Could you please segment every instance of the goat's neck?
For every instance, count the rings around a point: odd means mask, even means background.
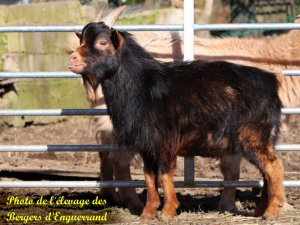
[[[141,132],[140,128],[144,118],[147,116],[152,103],[159,98],[161,98],[164,93],[168,91],[168,83],[165,74],[167,67],[163,64],[155,60],[139,49],[138,52],[124,52],[124,57],[121,55],[120,65],[117,73],[113,76],[107,79],[102,82],[103,92],[107,103],[108,111],[110,115],[117,134]],[[132,140],[118,140],[123,144],[132,144]]]

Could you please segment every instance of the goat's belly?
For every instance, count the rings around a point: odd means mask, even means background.
[[[179,150],[178,155],[181,156],[186,157],[197,156],[215,158],[220,158],[225,155],[230,154],[232,153],[228,151],[230,150],[229,149],[213,148],[199,148],[195,149],[183,149]]]
[[[183,146],[177,152],[179,156],[199,156],[206,157],[219,158],[225,155],[232,154],[231,149],[229,145],[229,141],[228,138],[224,137],[219,140],[215,142],[208,142],[210,141],[204,142],[193,143],[191,144],[187,144]]]

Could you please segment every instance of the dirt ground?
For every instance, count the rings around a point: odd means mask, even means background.
[[[153,221],[142,221],[136,216],[130,214],[128,210],[114,204],[111,200],[99,195],[99,189],[91,188],[68,189],[64,188],[57,189],[25,188],[5,188],[0,190],[0,197],[1,211],[0,224],[136,224],[300,224],[300,188],[286,188],[287,200],[295,209],[284,213],[279,218],[269,221],[263,221],[259,218],[252,217],[255,204],[256,196],[251,188],[239,188],[237,192],[237,210],[234,214],[229,213],[219,214],[217,208],[221,189],[213,188],[199,188],[195,189],[181,188],[176,189],[178,198],[181,204],[178,210],[178,216],[172,221],[164,222],[157,219]],[[26,153],[11,152],[1,153],[0,162],[0,181],[23,180],[96,180],[99,175],[100,162],[97,152],[68,152]],[[82,117],[69,117],[56,123],[47,125],[39,124],[20,128],[12,127],[2,129],[0,133],[0,145],[19,144],[96,144],[95,135],[97,128],[94,124],[94,118],[81,116]],[[195,167],[195,174],[197,178],[206,179],[222,179],[219,169],[219,160],[196,157]],[[300,180],[300,152],[278,152],[279,157],[283,160],[285,171],[285,180]],[[50,213],[54,214],[58,212],[62,215],[103,215],[103,221],[95,222],[70,222],[66,219],[45,221],[45,217]],[[300,116],[293,116],[290,120],[288,133],[282,134],[279,143],[300,143]],[[261,179],[259,172],[247,162],[243,161],[241,169],[241,179]],[[49,203],[52,195],[56,199],[62,198],[75,200],[90,201],[82,207],[75,204],[63,205]],[[132,165],[131,171],[134,179],[142,179],[142,162],[138,161]],[[183,177],[183,160],[179,158],[175,175],[179,177]],[[25,201],[17,204],[9,204],[8,197],[16,197]],[[146,190],[138,189],[139,197],[145,202]],[[95,198],[106,200],[106,204],[91,204]],[[41,197],[49,201],[46,205],[36,204]],[[33,201],[33,204],[25,204],[26,198]],[[42,217],[33,217],[26,221],[31,214]],[[14,220],[6,221],[11,216]]]

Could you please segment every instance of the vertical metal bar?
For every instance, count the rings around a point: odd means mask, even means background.
[[[188,1],[184,1],[184,60],[193,60],[194,58],[194,0],[190,0]]]
[[[193,60],[194,58],[194,0],[192,0],[186,1],[188,0],[184,1],[184,60]],[[194,183],[194,158],[192,157],[185,157],[184,160],[184,183],[192,186]]]
[[[194,184],[194,176],[195,178],[194,173],[194,157],[184,157],[184,183],[189,186],[193,186]]]

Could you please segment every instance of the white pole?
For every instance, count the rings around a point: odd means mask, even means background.
[[[185,0],[184,3],[184,60],[186,61],[190,61],[194,59],[194,0]],[[192,157],[184,157],[184,183],[188,185],[193,185],[194,183],[194,158]]]
[[[193,60],[194,58],[194,0],[185,0],[184,3],[184,60]]]

